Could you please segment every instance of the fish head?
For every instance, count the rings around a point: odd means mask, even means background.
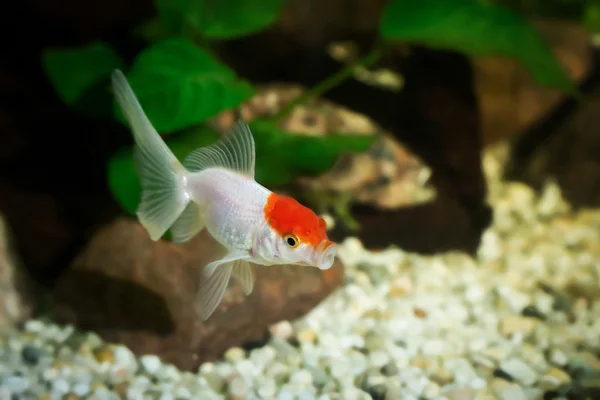
[[[265,246],[263,252],[271,254],[263,254],[264,258],[276,259],[278,264],[291,264],[311,266],[324,270],[331,268],[337,253],[337,245],[328,239],[326,232],[326,223],[324,219],[318,216],[311,210],[289,196],[280,196],[273,193],[269,197],[265,210],[266,227],[269,231],[270,245]]]

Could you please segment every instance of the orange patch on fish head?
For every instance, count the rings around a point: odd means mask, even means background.
[[[316,249],[325,239],[326,245],[323,250],[333,243],[329,241],[326,232],[326,223],[324,219],[318,216],[310,209],[302,205],[292,197],[278,195],[272,192],[268,198],[264,211],[266,221],[277,233],[283,237],[290,234],[296,236],[300,242],[305,243]]]

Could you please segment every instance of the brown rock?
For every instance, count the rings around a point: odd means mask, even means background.
[[[32,288],[31,283],[22,266],[13,247],[11,233],[7,223],[4,219],[3,215],[0,215],[0,326],[0,330],[13,328],[30,316],[33,306]]]
[[[55,311],[64,320],[95,331],[107,341],[125,344],[138,354],[154,354],[184,370],[193,370],[202,362],[218,358],[229,347],[264,339],[270,325],[281,320],[292,320],[308,312],[328,295],[343,280],[343,269],[338,259],[329,271],[321,271],[315,268],[281,267],[254,267],[256,281],[252,294],[246,297],[234,279],[222,302],[207,321],[202,322],[195,312],[193,306],[197,282],[196,275],[219,247],[206,231],[182,246],[165,241],[152,242],[143,227],[131,219],[120,218],[99,231],[74,262],[71,268],[58,282],[55,288]]]
[[[517,135],[544,117],[566,97],[560,92],[537,84],[523,65],[516,60],[498,56],[488,56],[473,58],[476,89],[480,104],[483,135],[485,143],[491,143],[500,139]],[[592,61],[591,37],[584,27],[579,24],[563,21],[537,20],[532,23],[548,44],[555,55],[570,77],[576,81],[580,81],[589,73]]]

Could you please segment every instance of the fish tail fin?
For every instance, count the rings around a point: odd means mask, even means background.
[[[141,201],[136,211],[139,221],[148,232],[152,240],[157,241],[173,225],[188,205],[190,198],[186,190],[186,185],[188,172],[166,145],[147,117],[123,73],[117,69],[112,72],[112,85],[115,97],[124,115],[128,121],[135,140],[134,155],[134,162],[141,180],[142,192]]]

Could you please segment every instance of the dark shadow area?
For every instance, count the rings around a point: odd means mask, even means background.
[[[165,336],[172,333],[175,329],[175,323],[163,297],[156,293],[142,286],[125,280],[113,278],[96,272],[75,270],[66,275],[55,292],[54,299],[54,307],[62,317],[71,323],[75,323],[83,329],[114,331],[146,331],[161,336]]]
[[[352,208],[352,213],[361,225],[361,231],[357,233],[347,230],[340,224],[336,225],[332,233],[332,237],[341,239],[349,235],[358,235],[365,246],[369,248],[384,248],[389,244],[393,244],[407,251],[429,254],[460,249],[471,254],[475,253],[479,245],[481,232],[486,228],[492,212],[484,209],[485,216],[475,216],[454,199],[445,198],[441,194],[433,202],[400,209],[395,211],[383,211],[364,206],[357,206]],[[485,225],[475,226],[473,221],[485,221]]]
[[[548,177],[553,177],[560,186],[563,197],[576,209],[587,207],[597,207],[600,202],[600,134],[599,128],[600,116],[597,111],[600,104],[600,53],[596,48],[593,52],[591,72],[580,85],[582,99],[566,98],[549,116],[515,138],[511,145],[511,153],[505,173],[505,179],[524,182],[539,191]]]

